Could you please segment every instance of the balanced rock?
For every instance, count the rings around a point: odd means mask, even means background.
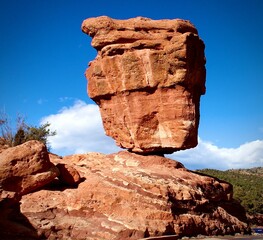
[[[231,185],[227,183],[214,178],[189,171],[179,162],[159,156],[144,156],[125,151],[108,155],[96,153],[83,154],[67,156],[59,160],[61,164],[66,163],[75,168],[80,174],[83,180],[76,188],[68,188],[61,191],[54,189],[50,190],[46,189],[31,193],[22,197],[21,204],[21,211],[36,230],[41,239],[69,239],[124,240],[167,235],[177,235],[176,239],[183,236],[212,235],[219,235],[239,233],[249,231],[244,210],[237,202],[232,199],[233,190]]]
[[[174,20],[153,20],[141,17],[125,20],[115,20],[105,16],[85,20],[82,25],[82,31],[92,37],[92,45],[98,52],[96,59],[89,63],[89,67],[86,71],[86,76],[88,80],[88,94],[99,106],[106,134],[114,139],[118,146],[140,153],[169,153],[179,150],[195,147],[197,143],[197,134],[199,122],[199,109],[200,95],[205,94],[205,82],[206,72],[205,68],[204,43],[200,40],[196,28],[188,21],[178,19]]]

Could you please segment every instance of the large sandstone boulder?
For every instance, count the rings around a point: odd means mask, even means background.
[[[0,154],[0,239],[3,240],[29,240],[38,239],[37,233],[34,227],[29,223],[27,219],[20,211],[20,202],[22,195],[32,192],[44,187],[59,175],[59,171],[49,160],[48,152],[44,144],[37,141],[30,141],[18,146],[9,148],[5,147],[1,149]]]
[[[177,150],[191,148],[197,146],[197,133],[199,121],[199,109],[200,95],[205,94],[205,80],[206,72],[205,67],[204,44],[200,39],[196,29],[189,21],[179,20],[154,20],[139,17],[126,20],[115,20],[108,17],[100,17],[86,19],[82,25],[82,31],[92,37],[92,46],[98,50],[97,58],[89,63],[89,67],[85,73],[88,80],[88,95],[99,105],[104,127],[107,135],[115,139],[117,145],[135,152],[146,153],[158,152],[163,153],[170,153]]]
[[[29,192],[31,192],[42,187],[51,181],[59,175],[58,169],[50,162],[48,153],[46,148],[44,144],[37,141],[33,140],[17,146],[3,150],[0,154],[0,189],[6,191],[18,193],[19,195],[23,195]]]
[[[158,156],[144,156],[127,152],[120,152],[115,154],[107,155],[93,153],[68,156],[55,160],[61,164],[66,163],[75,168],[84,180],[77,187],[60,190],[54,187],[50,190],[42,190],[22,196],[21,205],[21,211],[35,228],[39,236],[45,239],[65,239],[108,240],[115,239],[123,240],[174,234],[178,237],[185,236],[233,234],[239,232],[248,232],[244,210],[232,199],[232,185],[214,178],[202,175],[189,171],[180,163],[173,160]]]

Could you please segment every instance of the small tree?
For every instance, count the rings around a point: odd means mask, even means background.
[[[23,115],[19,114],[18,113],[16,120],[16,133],[15,131],[12,145],[15,146],[19,145],[25,142],[26,135],[26,131],[28,127],[26,123],[25,122],[25,117]]]
[[[12,129],[10,122],[10,119],[7,114],[3,111],[1,111],[0,116],[0,131],[1,137],[3,141],[3,144],[8,144],[6,145],[12,146],[13,140],[14,139]]]
[[[57,135],[56,134],[56,131],[52,131],[49,129],[50,125],[51,124],[47,122],[47,123],[40,125],[40,127],[34,127],[32,126],[27,128],[27,131],[25,135],[25,141],[33,140],[37,140],[43,143],[47,146],[48,149],[50,149],[50,147],[48,141],[48,137]]]
[[[20,130],[19,128],[15,135],[13,145],[16,146],[21,144],[25,142],[25,133],[24,129],[20,128]]]
[[[39,126],[40,127],[33,126],[29,126],[29,125],[25,123],[25,119],[22,115],[18,115],[16,121],[16,131],[13,131],[9,117],[4,113],[2,112],[0,115],[0,125],[1,133],[0,131],[1,136],[0,136],[3,140],[5,145],[6,144],[10,146],[10,147],[19,145],[27,141],[32,140],[37,140],[43,143],[47,146],[48,150],[50,150],[50,147],[48,143],[48,137],[56,135],[56,131],[52,131],[49,129],[50,125],[50,123],[46,123]]]

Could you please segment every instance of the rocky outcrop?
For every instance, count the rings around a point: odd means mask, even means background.
[[[63,158],[53,154],[48,154],[44,145],[36,141],[31,141],[17,147],[5,149],[0,153],[0,209],[1,213],[0,224],[0,239],[64,239],[111,240],[136,239],[174,234],[177,238],[182,236],[211,235],[229,234],[249,231],[246,221],[245,211],[232,199],[232,186],[225,182],[189,171],[179,162],[159,156],[145,156],[132,153],[126,151],[108,155],[93,153],[68,156]]]
[[[173,160],[158,156],[143,156],[127,152],[120,152],[115,154],[107,155],[96,153],[75,155],[54,159],[57,163],[59,160],[61,164],[68,164],[76,169],[82,178],[82,182],[75,188],[62,188],[55,182],[49,186],[50,190],[42,190],[22,196],[21,205],[21,210],[23,214],[37,231],[39,237],[50,239],[85,239],[89,240],[132,239],[173,234],[180,236],[212,235],[229,234],[248,231],[245,214],[242,208],[232,200],[232,186],[225,182],[189,171],[180,163]]]
[[[89,63],[89,67],[85,73],[88,80],[88,95],[99,105],[106,134],[115,139],[117,145],[135,152],[144,153],[170,153],[177,150],[191,148],[197,146],[197,133],[199,121],[199,107],[200,95],[205,94],[205,67],[204,44],[198,36],[197,30],[189,21],[179,20],[153,20],[141,17],[125,20],[115,20],[108,17],[100,17],[84,20],[81,30],[92,37],[92,46],[98,50],[97,58]]]
[[[65,164],[60,163],[56,165],[60,173],[59,178],[59,179],[62,184],[65,184],[70,186],[74,186],[78,185],[78,184],[81,180],[80,176],[77,170],[73,167],[66,164]]]
[[[30,141],[18,146],[6,149],[0,153],[0,188],[5,191],[14,192],[22,195],[40,188],[50,182],[59,175],[58,169],[50,162],[47,150],[44,144],[37,141]]]
[[[196,30],[191,23],[181,20],[167,20],[153,21],[149,19],[141,18],[126,20],[114,20],[104,17],[85,20],[81,29],[94,38],[92,44],[98,51],[98,56],[91,64],[86,73],[89,80],[89,94],[99,104],[106,132],[116,140],[117,144],[134,152],[146,153],[145,155],[124,151],[108,155],[97,153],[82,154],[62,157],[49,153],[44,145],[36,141],[31,141],[13,148],[0,148],[0,239],[54,239],[117,240],[140,239],[148,237],[174,235],[176,239],[183,236],[212,235],[220,235],[249,232],[246,215],[242,207],[232,199],[233,192],[232,185],[217,179],[187,170],[181,163],[161,156],[148,154],[170,152],[195,146],[199,119],[199,96],[205,92],[204,44],[199,38]]]
[[[21,145],[10,148],[3,148],[0,154],[0,210],[1,214],[0,221],[0,239],[4,240],[7,239],[21,239],[29,240],[38,238],[36,231],[28,221],[26,217],[20,212],[20,200],[23,195],[37,190],[44,187],[59,175],[58,169],[50,162],[47,150],[44,144],[37,141],[30,141]]]

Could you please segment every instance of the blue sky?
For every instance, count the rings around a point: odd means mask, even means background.
[[[120,1],[116,0],[109,1],[51,0],[0,0],[0,7],[0,110],[5,110],[14,120],[17,113],[25,114],[28,123],[36,125],[48,119],[59,135],[50,140],[55,153],[63,155],[77,152],[94,151],[108,152],[117,150],[112,141],[104,136],[97,110],[86,94],[86,81],[84,74],[88,62],[95,58],[96,52],[90,45],[91,39],[81,32],[80,26],[83,20],[90,17],[105,15],[119,19],[123,19],[140,16],[156,19],[168,19],[179,18],[190,20],[197,28],[200,36],[206,44],[207,92],[201,101],[201,118],[199,131],[200,143],[198,149],[181,152],[172,156],[191,168],[210,167],[224,168],[263,165],[263,44],[263,0],[196,0],[174,1],[164,0],[160,2],[149,0]],[[235,161],[231,161],[231,156],[236,156]]]

